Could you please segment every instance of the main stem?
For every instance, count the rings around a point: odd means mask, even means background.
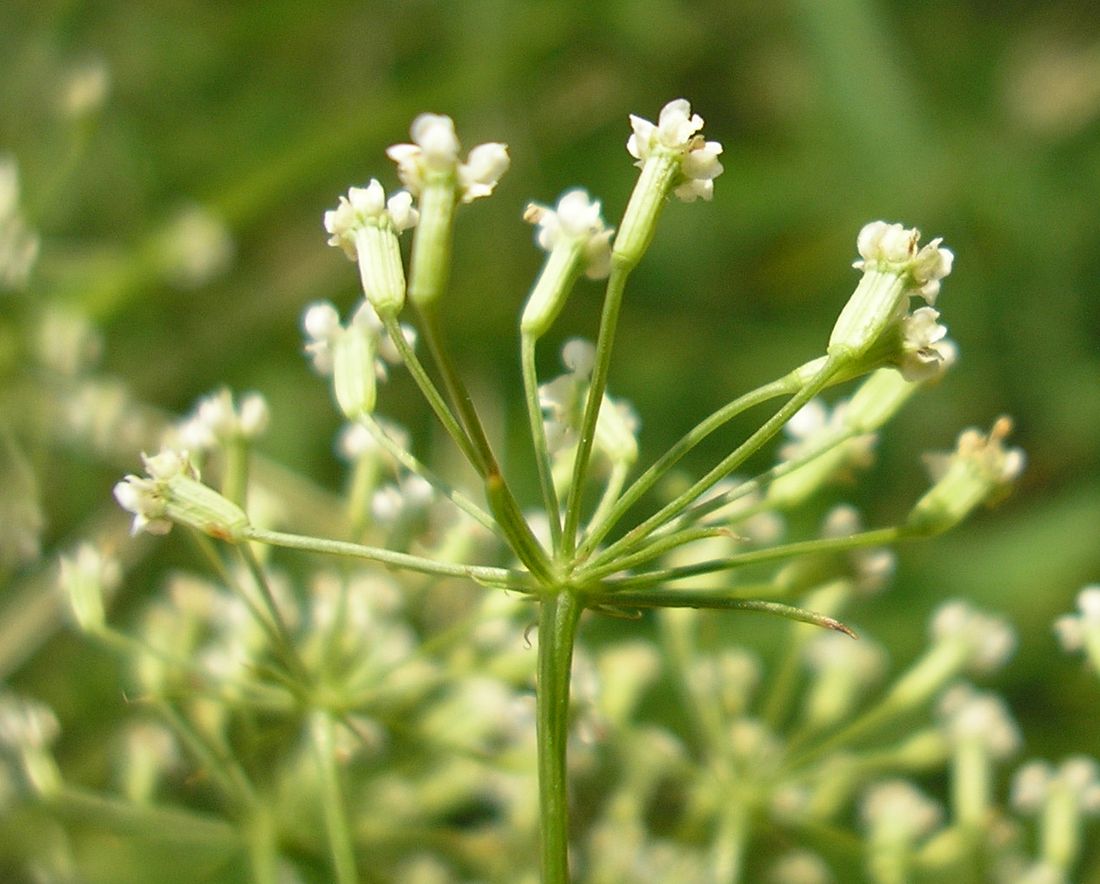
[[[541,825],[541,858],[542,884],[569,884],[566,754],[572,653],[582,604],[572,591],[562,590],[544,597],[540,604],[537,689],[536,693],[537,715],[539,794]]]

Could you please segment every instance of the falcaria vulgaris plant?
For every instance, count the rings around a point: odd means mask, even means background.
[[[962,433],[956,451],[932,460],[934,483],[899,525],[863,530],[850,507],[833,512],[819,536],[786,540],[781,519],[836,477],[865,464],[877,433],[903,405],[955,361],[935,304],[954,257],[936,238],[922,245],[917,230],[876,220],[857,233],[859,279],[819,354],[780,377],[731,399],[639,472],[638,419],[629,404],[607,394],[618,320],[631,274],[645,256],[669,200],[711,200],[722,150],[684,99],[664,106],[656,124],[632,115],[628,149],[640,171],[623,216],[613,229],[586,190],[567,190],[553,206],[532,203],[524,213],[547,257],[521,312],[519,349],[533,470],[542,493],[539,504],[518,497],[451,355],[439,310],[448,288],[454,227],[466,204],[490,195],[510,161],[504,144],[482,144],[463,157],[451,118],[427,113],[412,122],[412,142],[388,149],[404,188],[387,198],[379,180],[351,189],[323,219],[330,241],[358,265],[364,298],[342,310],[323,302],[305,310],[306,351],[349,423],[342,446],[353,466],[343,514],[328,537],[291,532],[297,512],[256,493],[251,443],[268,419],[262,398],[215,394],[114,492],[139,532],[186,526],[214,568],[215,582],[175,576],[169,605],[153,608],[136,639],[108,624],[102,564],[79,555],[67,564],[66,584],[80,625],[132,658],[140,691],[231,809],[229,828],[178,818],[199,837],[240,839],[255,880],[272,881],[292,856],[309,856],[312,832],[294,801],[314,797],[324,862],[336,880],[528,880],[443,837],[451,799],[497,783],[482,812],[508,829],[518,858],[537,819],[542,881],[566,882],[572,873],[591,881],[735,881],[744,875],[755,838],[766,829],[787,834],[763,842],[782,880],[829,880],[827,857],[856,853],[876,881],[904,881],[912,868],[970,870],[992,867],[1004,821],[991,792],[992,763],[1013,748],[1014,731],[1001,706],[965,685],[941,705],[941,721],[892,742],[889,727],[922,710],[965,672],[995,666],[1012,648],[1005,623],[955,602],[936,613],[929,650],[868,706],[863,703],[884,653],[838,619],[860,592],[884,583],[892,544],[939,534],[1005,492],[1022,467],[1022,452],[1004,447],[1009,420]],[[377,415],[380,380],[407,369],[442,429],[477,477],[476,486],[432,470],[401,428]],[[773,615],[790,619],[790,642],[756,702],[759,665],[744,650],[706,644],[698,628],[700,608]],[[563,346],[564,374],[546,382],[538,376],[536,355],[582,276],[606,282],[596,343],[573,338]],[[524,751],[534,751],[528,734],[500,723],[527,691],[523,626],[538,621],[534,724],[537,735],[537,814],[526,812]],[[584,613],[632,618],[656,608],[657,640],[574,652]],[[570,826],[568,743],[577,728],[592,739],[575,741],[580,767],[607,764],[618,777],[580,828]],[[760,426],[694,481],[668,481],[695,446],[750,410],[763,411]],[[688,737],[634,719],[639,698],[660,672],[676,686]],[[962,778],[949,825],[916,789],[895,777],[948,766]],[[299,590],[271,558],[272,546],[340,558]],[[438,584],[477,584],[479,601],[441,624],[426,609]],[[266,722],[296,748],[265,764],[241,759],[243,733],[261,734]],[[38,791],[68,795],[44,748],[26,749]],[[443,865],[390,871],[373,859],[418,847]],[[749,475],[750,460],[785,431],[790,438],[773,466]],[[849,397],[827,409],[819,395],[844,384]],[[485,623],[507,624],[497,638],[486,638]],[[217,488],[200,480],[199,467],[220,477]],[[975,702],[993,724],[973,725]],[[520,778],[503,788],[500,767]],[[850,809],[862,794],[864,822]]]

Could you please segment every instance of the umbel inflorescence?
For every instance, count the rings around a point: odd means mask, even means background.
[[[237,565],[220,564],[222,588],[173,589],[172,607],[193,626],[188,639],[166,635],[153,619],[134,655],[144,690],[168,708],[184,743],[203,754],[241,820],[262,816],[254,775],[234,761],[233,719],[251,709],[300,721],[312,763],[291,753],[273,782],[309,782],[334,876],[352,882],[375,851],[394,855],[392,817],[436,833],[452,825],[438,808],[441,795],[474,794],[494,809],[486,826],[519,864],[533,825],[530,771],[515,759],[536,754],[541,877],[568,880],[570,838],[579,849],[574,864],[586,880],[736,880],[761,862],[751,847],[763,827],[806,849],[775,858],[787,880],[830,881],[831,850],[852,852],[851,824],[862,832],[862,860],[876,881],[902,881],[911,869],[1030,868],[991,792],[992,766],[1016,747],[1015,729],[999,701],[954,680],[1001,664],[1012,649],[1012,634],[1001,620],[953,602],[936,613],[928,652],[868,704],[862,699],[885,667],[883,651],[868,641],[853,643],[840,615],[889,576],[891,544],[940,533],[1004,493],[1023,467],[1023,453],[1004,444],[1011,422],[999,417],[988,434],[966,429],[953,452],[931,458],[934,482],[899,525],[864,531],[851,508],[835,509],[817,536],[787,539],[782,516],[870,460],[877,433],[916,392],[941,377],[957,357],[934,305],[955,258],[947,248],[900,224],[872,221],[856,237],[860,278],[818,355],[709,414],[640,472],[639,420],[630,404],[607,393],[616,328],[629,276],[647,252],[669,198],[711,200],[723,147],[703,137],[701,118],[681,99],[665,105],[656,124],[632,115],[628,149],[640,171],[623,216],[613,229],[587,190],[567,190],[554,205],[531,203],[523,213],[546,257],[520,315],[520,353],[531,458],[542,501],[519,500],[447,346],[437,307],[448,290],[455,219],[467,204],[490,195],[510,162],[504,144],[486,143],[463,155],[451,118],[425,113],[412,124],[412,143],[389,148],[404,189],[387,196],[378,178],[351,189],[323,219],[330,243],[358,265],[363,298],[346,310],[321,302],[305,312],[306,351],[349,424],[340,443],[352,472],[338,536],[292,533],[294,514],[257,502],[249,471],[251,444],[267,422],[262,400],[217,394],[177,431],[173,446],[145,459],[146,476],[128,476],[114,491],[139,530],[162,534],[174,523],[194,530],[213,561],[224,562],[211,537],[236,549]],[[444,431],[478,478],[474,488],[432,470],[403,429],[377,415],[381,381],[399,368],[408,371]],[[759,662],[733,645],[707,646],[697,629],[703,608],[770,613],[791,619],[788,645],[763,689]],[[565,372],[547,381],[538,374],[536,354],[582,276],[607,282],[596,341],[572,339],[561,350]],[[661,654],[645,642],[573,653],[583,611],[632,617],[655,608]],[[768,409],[759,427],[695,480],[666,481],[698,444],[750,409]],[[307,588],[290,587],[266,552],[273,546],[304,550],[365,562],[361,570],[323,570]],[[636,717],[638,702],[661,669],[677,684],[685,729],[678,733]],[[569,828],[569,772],[605,770],[605,795],[584,833]],[[462,618],[444,626],[416,606],[455,580],[486,588]],[[118,646],[127,642],[106,623],[95,579],[68,580],[81,625]],[[960,779],[949,820],[901,776],[946,766]],[[447,874],[493,877],[492,863],[466,850],[441,848],[429,859]],[[216,724],[168,699],[185,672],[208,688]],[[523,626],[539,624],[534,720],[521,701],[532,676],[521,649]],[[888,729],[938,702],[940,721],[899,741]],[[233,611],[248,639],[243,646],[211,626],[213,609]],[[749,460],[784,432],[789,437],[772,466],[745,477]],[[442,744],[483,753],[434,776]],[[277,823],[273,840],[252,866],[285,862]],[[399,750],[432,763],[395,776]],[[655,813],[651,803],[673,781],[677,801]],[[819,394],[843,384],[851,393],[827,407]],[[218,490],[200,480],[207,463],[221,477]],[[574,760],[567,764],[573,676]],[[528,880],[518,866],[506,880]],[[862,823],[852,808],[862,794]]]

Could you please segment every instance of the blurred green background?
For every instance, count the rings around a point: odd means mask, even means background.
[[[958,259],[938,305],[962,356],[943,384],[916,400],[885,433],[877,467],[853,494],[873,525],[899,520],[926,485],[919,454],[951,447],[959,430],[1011,413],[1030,465],[1015,496],[944,538],[901,551],[896,586],[852,618],[907,661],[924,642],[926,615],[943,599],[961,595],[1012,617],[1021,634],[1017,659],[997,680],[1021,722],[1031,757],[1098,750],[1100,682],[1057,647],[1050,625],[1085,583],[1100,581],[1100,245],[1100,20],[1091,1],[901,3],[866,0],[559,2],[493,0],[374,2],[6,2],[0,8],[0,149],[19,161],[26,211],[44,240],[29,297],[80,304],[105,332],[105,367],[152,405],[179,412],[220,384],[265,392],[275,415],[263,452],[329,485],[338,482],[331,440],[338,423],[324,387],[300,356],[299,318],[307,302],[328,297],[346,309],[356,298],[356,275],[339,251],[325,247],[320,216],[350,184],[397,183],[383,148],[406,139],[411,117],[424,110],[453,115],[466,148],[490,139],[509,143],[514,164],[493,197],[462,211],[447,319],[457,357],[496,423],[510,471],[534,503],[534,475],[522,448],[515,318],[541,257],[520,217],[527,200],[553,201],[567,186],[587,186],[617,219],[635,178],[625,149],[628,112],[653,119],[668,99],[687,96],[726,150],[713,204],[671,206],[627,296],[610,390],[633,401],[642,419],[642,460],[651,460],[704,413],[819,352],[853,282],[854,235],[868,219],[901,221],[943,238]],[[36,457],[47,517],[42,559],[13,573],[9,598],[32,583],[108,498],[113,480],[137,461],[110,464],[59,445]],[[82,689],[98,675],[78,641],[46,631],[4,672],[10,683],[55,702],[67,733],[81,735]],[[225,222],[233,237],[232,263],[202,286],[180,284],[153,258],[183,208],[194,203]],[[87,64],[104,64],[111,84],[101,111],[75,122],[58,109],[65,82]],[[572,334],[595,335],[600,290],[584,284],[541,355],[546,372],[555,371],[555,345]],[[421,432],[431,424],[402,376],[383,390],[382,410]],[[730,445],[733,433],[696,452],[696,469]]]

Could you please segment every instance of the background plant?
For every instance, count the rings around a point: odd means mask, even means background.
[[[1089,675],[1055,652],[1048,621],[1071,606],[1072,589],[1095,578],[1095,415],[1081,389],[1095,383],[1096,321],[1089,298],[1096,253],[1088,238],[1095,206],[1094,106],[1089,103],[1089,43],[1074,3],[989,21],[977,7],[956,6],[947,34],[909,7],[836,3],[823,18],[812,4],[767,12],[653,4],[643,28],[627,6],[547,13],[526,4],[488,6],[463,14],[378,4],[363,14],[326,6],[304,29],[298,10],[267,11],[260,29],[249,11],[153,16],[125,4],[82,11],[15,4],[5,11],[4,143],[18,157],[27,221],[53,241],[31,281],[34,299],[84,302],[105,330],[108,374],[125,376],[143,400],[166,403],[180,413],[224,380],[238,390],[265,389],[279,418],[260,445],[280,461],[315,463],[319,481],[334,485],[330,408],[296,358],[294,327],[301,302],[350,291],[346,265],[316,247],[315,216],[421,107],[437,107],[462,118],[470,139],[502,137],[529,168],[504,181],[500,203],[478,209],[499,239],[469,238],[463,260],[493,269],[502,290],[522,292],[536,260],[513,212],[529,193],[556,193],[562,181],[606,179],[587,169],[620,164],[621,109],[650,106],[654,96],[686,92],[725,126],[726,160],[735,151],[740,177],[707,213],[681,212],[644,268],[619,340],[622,375],[613,386],[644,414],[665,412],[672,395],[699,414],[718,404],[712,393],[759,366],[780,369],[805,352],[833,309],[818,293],[844,291],[851,232],[870,216],[918,218],[968,258],[953,278],[951,332],[966,344],[966,370],[906,413],[879,453],[882,473],[913,484],[857,499],[873,523],[919,492],[922,480],[911,464],[932,421],[943,449],[980,401],[987,415],[1007,411],[1023,417],[1017,438],[1032,460],[1024,487],[1001,517],[973,524],[932,547],[903,552],[895,594],[868,608],[860,624],[904,660],[917,656],[923,631],[913,627],[944,598],[962,594],[1009,614],[1022,628],[1019,654],[1003,683],[1034,754],[1058,760],[1076,749],[1094,714]],[[3,643],[6,672],[20,690],[49,700],[63,719],[62,766],[98,776],[97,738],[122,711],[110,660],[56,633],[55,602],[42,592],[53,553],[12,575]],[[46,550],[65,550],[137,448],[110,426],[107,451],[69,442],[27,397],[4,413],[30,436]],[[188,200],[200,201],[230,226],[238,258],[229,273],[187,291],[188,275],[158,263],[158,246]],[[113,94],[102,115],[76,123],[58,111],[62,85],[94,53],[107,60]],[[460,291],[448,322],[510,333],[515,305],[481,298],[475,315]],[[460,333],[455,356],[467,370],[518,380],[512,351],[474,355]],[[667,309],[668,291],[679,291],[689,314],[718,317],[746,329],[744,346],[731,350],[723,321],[680,326]],[[643,444],[658,452],[682,429],[650,423]],[[570,310],[575,332],[593,326],[596,307],[578,299]],[[683,245],[703,228],[722,246],[705,258]],[[80,176],[65,178],[74,143],[85,145]],[[312,59],[299,75],[286,75],[299,53]],[[821,275],[818,286],[804,284],[809,264]],[[537,130],[540,151],[520,149]],[[754,297],[730,297],[732,280]],[[142,607],[131,593],[119,613]],[[333,34],[365,35],[341,44]]]

